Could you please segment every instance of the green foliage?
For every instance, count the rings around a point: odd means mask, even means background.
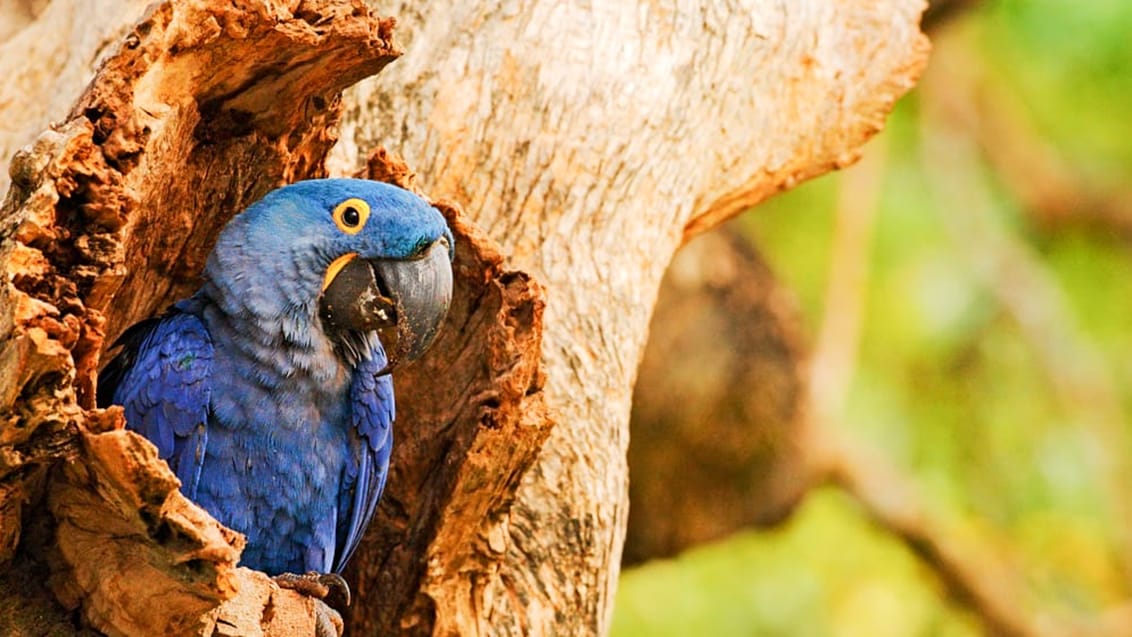
[[[958,536],[1017,569],[1024,591],[1018,605],[1060,619],[1087,620],[1132,595],[1117,556],[1132,549],[1124,545],[1120,500],[1132,501],[1132,486],[1110,471],[1114,462],[1127,464],[1128,415],[1132,413],[1132,244],[1104,231],[1038,224],[981,157],[967,158],[979,165],[987,192],[984,209],[951,211],[924,163],[922,94],[900,103],[885,134],[887,173],[872,234],[864,325],[848,403],[837,425],[844,434],[875,449],[911,477],[930,514]],[[892,535],[872,526],[845,496],[825,490],[812,495],[795,519],[773,532],[747,533],[667,562],[649,564],[624,575],[614,620],[614,636],[657,635],[980,635],[977,622],[944,597],[935,578]],[[984,64],[982,81],[1001,92],[1005,113],[1022,118],[1061,154],[1083,188],[1114,189],[1132,181],[1132,46],[1132,3],[1123,0],[998,0],[964,17],[944,37]],[[796,293],[813,337],[823,318],[840,174],[816,180],[761,206],[743,221],[786,285]],[[1019,246],[1053,296],[1022,294],[1030,303],[1055,305],[1052,331],[1038,330],[1004,300],[1000,255],[977,253],[985,243],[969,241],[948,215],[980,214]],[[1105,386],[1115,394],[1115,410],[1105,408]],[[1064,342],[1048,342],[1050,334],[1066,336]]]
[[[1027,112],[1066,154],[1088,170],[1103,170],[1115,179],[1125,178],[1132,165],[1132,118],[1127,117],[1128,106],[1132,103],[1132,56],[1128,44],[1128,30],[1132,23],[1132,3],[1122,0],[994,0],[975,17],[981,57],[1029,107]]]

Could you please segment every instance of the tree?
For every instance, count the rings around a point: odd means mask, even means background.
[[[507,5],[447,1],[373,9],[398,21],[376,18],[357,0],[238,2],[195,0],[155,5],[139,18],[131,2],[67,29],[76,3],[55,0],[6,42],[0,64],[20,72],[21,104],[35,110],[39,95],[78,94],[69,117],[11,160],[12,186],[0,214],[0,392],[1,559],[14,560],[6,589],[27,607],[49,608],[48,592],[12,586],[11,577],[50,572],[51,595],[110,634],[230,632],[299,630],[310,623],[311,601],[273,589],[260,574],[235,567],[241,541],[177,493],[175,481],[147,443],[120,430],[120,413],[92,409],[92,389],[101,354],[125,327],[191,290],[212,240],[227,217],[280,183],[324,174],[363,171],[435,196],[457,231],[457,297],[442,337],[427,357],[398,376],[399,418],[390,487],[349,575],[358,597],[347,618],[358,633],[603,633],[608,626],[627,514],[626,452],[630,395],[661,276],[677,247],[690,237],[802,180],[850,163],[924,65],[928,45],[917,27],[923,2],[907,0],[772,3],[580,6],[543,0]],[[81,61],[108,44],[105,61],[81,95],[74,73],[43,74],[55,56],[10,56],[23,32],[59,32],[51,47]],[[16,131],[42,117],[10,108]],[[0,621],[30,622],[9,608]],[[0,145],[9,154],[18,137],[5,136]]]

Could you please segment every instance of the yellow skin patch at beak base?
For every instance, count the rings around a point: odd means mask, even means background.
[[[334,279],[340,272],[350,261],[358,256],[357,253],[347,253],[334,260],[329,266],[326,272],[322,286],[322,290],[324,293]]]

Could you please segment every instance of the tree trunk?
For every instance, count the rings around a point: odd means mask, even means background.
[[[631,391],[660,279],[674,252],[685,238],[809,177],[855,161],[860,144],[879,129],[894,100],[910,87],[926,56],[926,44],[917,27],[922,1],[779,2],[582,5],[545,0],[505,6],[451,1],[380,9],[399,18],[399,38],[408,53],[378,78],[352,89],[331,166],[351,169],[360,151],[380,144],[396,150],[416,169],[425,191],[456,200],[502,246],[515,266],[530,272],[548,288],[543,347],[546,399],[555,425],[536,465],[526,475],[499,532],[507,551],[499,568],[474,570],[472,595],[432,597],[428,616],[417,614],[410,621],[433,621],[446,633],[473,616],[481,633],[603,633],[607,629],[627,515],[627,436]],[[353,619],[363,625],[381,625],[380,609],[358,606]],[[453,548],[437,543],[433,556]],[[450,581],[441,570],[431,582]]]
[[[171,475],[146,442],[120,431],[121,412],[92,410],[91,391],[101,352],[123,328],[191,290],[216,232],[229,216],[276,185],[304,177],[362,171],[436,196],[457,231],[457,295],[444,333],[428,357],[398,375],[397,443],[388,493],[349,574],[358,597],[348,618],[355,634],[599,634],[607,630],[627,513],[626,449],[631,390],[661,276],[677,247],[688,237],[799,181],[851,162],[922,68],[928,47],[917,26],[921,0],[636,4],[584,8],[551,0],[377,6],[377,14],[398,17],[396,40],[408,53],[374,79],[338,92],[395,59],[390,25],[349,0],[234,2],[193,0],[155,5],[141,17],[136,3],[123,0],[88,23],[72,21],[80,0],[17,4],[29,17],[0,47],[0,67],[22,81],[0,89],[8,126],[0,135],[0,151],[7,154],[63,111],[47,95],[78,97],[68,120],[11,163],[12,185],[0,219],[0,482],[0,559],[50,572],[53,596],[107,634],[287,633],[309,629],[310,601],[287,595],[235,562],[242,541],[179,495]],[[106,60],[81,97],[82,68],[99,58]],[[408,166],[383,153],[369,154],[382,146],[404,157]]]

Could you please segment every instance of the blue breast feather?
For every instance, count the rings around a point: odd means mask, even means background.
[[[242,564],[270,573],[318,571],[342,572],[375,512],[387,476],[394,416],[393,386],[389,375],[377,376],[387,362],[378,340],[373,338],[373,350],[353,371],[343,403],[311,412],[299,383],[292,392],[285,377],[277,380],[269,394],[257,388],[254,379],[219,377],[217,369],[230,374],[237,367],[218,346],[231,340],[231,333],[214,340],[202,318],[204,306],[198,298],[178,303],[167,315],[132,326],[119,340],[122,350],[100,375],[99,405],[122,404],[128,427],[152,441],[182,483],[182,491],[225,524],[249,536]],[[218,417],[216,406],[242,403],[254,405],[242,412],[250,422],[234,422]],[[293,414],[330,413],[322,422],[305,423]],[[288,429],[282,425],[297,420],[299,428]]]

